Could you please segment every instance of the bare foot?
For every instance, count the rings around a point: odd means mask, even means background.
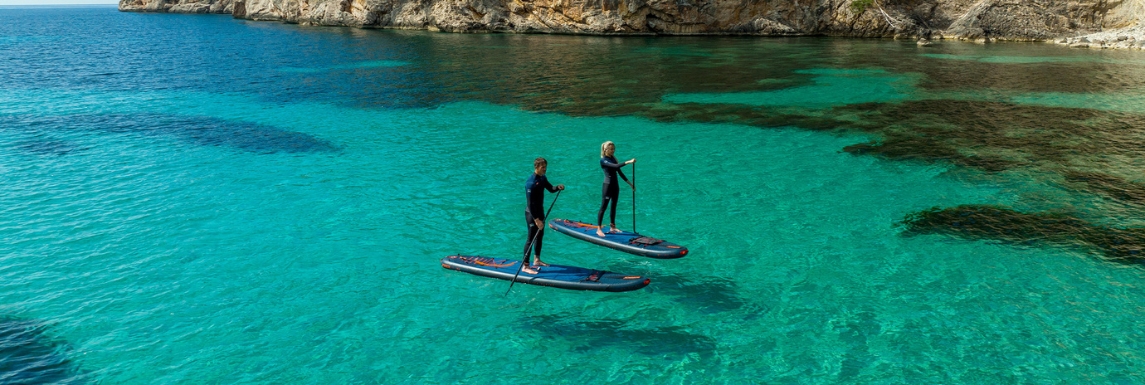
[[[596,234],[600,237],[605,237],[605,233],[603,232],[601,227],[598,227],[596,231]]]
[[[533,268],[529,267],[525,266],[527,267],[522,267],[522,272],[524,272],[528,274],[534,275],[538,274],[538,270],[534,270]]]
[[[550,265],[537,259],[534,264],[534,266],[550,266]]]
[[[622,231],[618,229],[614,226],[616,225],[610,225],[610,228],[609,233],[618,233]]]

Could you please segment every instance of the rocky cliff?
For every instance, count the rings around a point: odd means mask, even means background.
[[[119,9],[124,11],[232,14],[237,18],[317,25],[438,30],[456,32],[521,32],[589,34],[733,34],[756,35],[818,35],[879,37],[902,36],[929,38],[936,36],[983,40],[1039,41],[1133,26],[1145,16],[1145,0],[120,0]]]

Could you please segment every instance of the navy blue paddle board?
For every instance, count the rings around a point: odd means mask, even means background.
[[[516,278],[516,282],[567,289],[618,292],[636,290],[647,286],[651,279],[635,275],[626,275],[604,271],[568,266],[551,265],[540,267],[537,275],[522,271]],[[461,271],[481,276],[511,280],[517,272],[522,261],[473,256],[451,255],[440,260],[443,268]]]
[[[621,231],[613,233],[605,232],[605,236],[601,237],[596,234],[596,226],[591,224],[563,219],[554,219],[549,222],[548,226],[557,231],[579,239],[621,251],[642,256],[661,259],[671,259],[684,257],[688,252],[687,248],[667,241],[648,237],[633,232]]]

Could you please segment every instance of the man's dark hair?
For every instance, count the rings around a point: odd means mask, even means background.
[[[534,161],[534,169],[538,168],[543,165],[547,165],[547,161],[545,158],[541,157],[537,157]]]

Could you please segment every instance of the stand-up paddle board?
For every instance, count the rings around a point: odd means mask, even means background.
[[[558,265],[541,266],[537,274],[522,272],[516,277],[516,282],[567,289],[618,292],[635,290],[648,286],[650,279],[636,275],[626,275],[605,271]],[[452,255],[441,259],[442,268],[461,271],[476,275],[507,280],[513,280],[522,262],[521,260],[496,259],[487,257],[475,256]]]
[[[548,226],[557,231],[579,239],[628,253],[659,259],[670,259],[684,257],[688,252],[687,248],[664,240],[652,238],[628,231],[606,232],[604,238],[596,235],[596,226],[591,224],[563,219],[554,219],[549,222]]]

